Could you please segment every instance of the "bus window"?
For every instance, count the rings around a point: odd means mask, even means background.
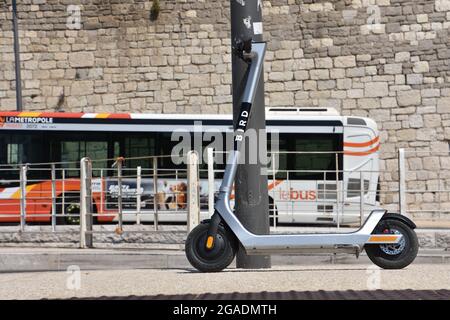
[[[18,166],[21,162],[23,151],[23,144],[8,143],[4,143],[2,140],[0,146],[1,153],[2,153],[0,157],[1,161],[0,172],[0,180],[19,180],[19,166]]]
[[[23,153],[23,144],[7,144],[7,149],[6,147],[7,153],[7,157],[6,155],[7,160],[6,163],[9,164],[17,164],[21,163],[21,161]]]
[[[129,158],[148,157],[156,154],[155,140],[153,134],[149,133],[144,134],[127,136],[125,139],[125,157]],[[152,164],[150,159],[146,158],[147,159],[131,159],[126,161],[126,167],[132,169],[136,169],[139,165],[143,168],[151,168]]]
[[[108,158],[113,158],[115,159],[119,157],[120,157],[120,150],[121,152],[120,146],[120,142],[118,141],[114,141],[112,144],[113,148],[111,154],[112,152],[112,157],[108,154]]]
[[[272,157],[270,160],[269,175],[273,176],[272,171],[273,173],[273,165],[275,165],[275,171],[276,169],[275,178],[278,179],[283,180],[287,178],[287,174],[286,172],[287,168],[287,164],[288,154],[285,152],[289,151],[289,147],[286,140],[284,136],[277,133],[276,135],[272,134],[268,134],[267,143],[268,156]],[[272,159],[276,163],[272,164]]]
[[[181,142],[181,138],[179,141],[172,141],[172,133],[168,132],[158,134],[158,147],[159,152],[156,153],[159,155],[165,155],[158,162],[158,166],[165,169],[181,169],[185,171],[186,167],[183,163],[179,164],[174,163],[171,155],[175,146]],[[174,153],[173,157],[175,158],[175,156],[184,157],[187,155],[185,154],[181,155],[175,155]],[[193,137],[191,137],[191,149],[193,146]],[[184,159],[178,159],[180,161]]]
[[[0,140],[0,164],[10,166],[6,167],[11,169],[9,173],[7,170],[2,170],[0,174],[0,178],[14,180],[18,179],[18,172],[19,164],[34,163],[42,163],[48,161],[47,154],[48,146],[43,143],[42,135],[38,133],[31,134],[27,132],[11,132],[3,131]],[[47,178],[49,175],[48,171],[35,169],[28,172],[28,180],[37,180]]]
[[[44,146],[42,140],[42,135],[38,133],[18,132],[14,132],[10,133],[2,132],[2,136],[0,140],[0,159],[3,164],[37,163],[46,162],[47,160],[46,154],[47,148],[45,144]]]
[[[336,176],[335,172],[336,168],[336,152],[342,151],[342,135],[334,134],[280,134],[280,145],[279,170],[289,170],[289,179],[296,180],[325,180],[335,180]],[[339,170],[342,170],[342,154],[338,153],[338,160]],[[283,151],[294,152],[291,156],[282,153]],[[342,174],[339,174],[339,178],[342,179]],[[329,171],[325,175],[323,171]]]
[[[97,177],[101,175],[101,168],[107,168],[108,142],[104,141],[61,141],[61,162],[63,162],[62,167],[66,169],[66,177],[79,177],[79,162],[82,157],[89,157],[93,162],[93,176]],[[99,168],[96,171],[95,168]]]
[[[307,153],[303,154],[301,153],[293,157],[293,169],[297,171],[292,174],[293,179],[310,180],[324,180],[323,170],[336,170],[336,156],[332,153]],[[297,139],[295,142],[295,151],[300,152],[331,152],[335,151],[333,140],[328,137],[322,137],[324,138]]]

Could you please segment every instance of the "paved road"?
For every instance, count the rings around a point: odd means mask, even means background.
[[[0,299],[27,299],[80,297],[125,296],[134,295],[139,296],[163,294],[169,295],[178,294],[188,294],[246,292],[275,291],[360,290],[371,290],[375,289],[390,290],[402,290],[406,289],[423,290],[429,290],[450,289],[450,266],[445,264],[415,264],[403,270],[380,270],[371,265],[295,266],[276,267],[270,270],[245,270],[229,269],[223,272],[214,274],[202,274],[189,269],[170,269],[166,270],[150,269],[140,270],[80,271],[79,278],[77,271],[67,272],[0,273]]]

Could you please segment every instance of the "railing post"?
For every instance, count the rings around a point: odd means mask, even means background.
[[[211,216],[214,214],[215,196],[215,184],[214,163],[214,156],[213,154],[214,150],[213,148],[209,148],[207,149],[208,171],[208,204],[209,216]]]
[[[327,198],[328,200],[327,183],[327,173],[325,170],[323,173],[323,202],[322,200],[323,208],[323,213],[325,216],[326,211],[326,207],[325,205]]]
[[[199,165],[198,155],[196,151],[189,151],[187,154],[187,171],[188,187],[187,194],[188,208],[188,212],[187,231],[188,233],[200,223],[200,217],[199,194]]]
[[[360,226],[362,226],[364,221],[364,191],[365,193],[364,186],[364,180],[363,171],[360,171]]]
[[[339,157],[338,153],[335,154],[336,174],[336,205],[337,223],[337,227],[339,230],[340,226],[340,194],[339,175]]]
[[[157,162],[158,158],[157,157],[153,157],[153,164],[152,162],[153,168],[153,179],[154,199],[154,226],[155,230],[158,230],[158,223],[159,225],[158,216],[158,202],[157,204],[158,198],[158,172],[157,174],[158,170]]]
[[[80,248],[89,248],[93,247],[92,220],[92,186],[92,164],[89,158],[81,158],[80,165]]]
[[[117,233],[121,233],[123,229],[123,203],[122,199],[123,195],[122,188],[122,174],[123,162],[123,158],[118,158],[117,161],[117,169],[118,189],[118,230],[116,230]]]
[[[405,157],[405,150],[401,147],[398,152],[398,157],[399,179],[399,211],[401,215],[407,215],[406,208],[406,181],[405,176],[406,172]]]
[[[61,213],[63,217],[65,214],[65,180],[66,178],[65,173],[65,169],[62,169],[62,193],[61,198],[62,196]]]
[[[21,193],[20,200],[20,230],[23,231],[25,230],[26,218],[26,195],[27,175],[27,165],[21,165],[20,170],[20,189]]]
[[[51,199],[52,202],[51,207],[51,220],[52,232],[56,232],[56,171],[55,164],[51,164]]]
[[[441,170],[438,170],[437,175],[438,173],[438,217],[441,218],[442,203],[441,200]]]
[[[272,170],[272,199],[273,201],[272,212],[269,212],[269,218],[271,213],[273,217],[273,226],[275,230],[277,226],[276,212],[275,208],[275,199],[276,193],[275,195],[276,177],[276,172],[275,153],[272,152],[271,156]],[[269,209],[270,207],[270,202],[269,204]]]
[[[137,172],[136,191],[136,222],[138,225],[141,224],[140,217],[141,219],[141,197],[142,193],[141,188],[141,178],[142,170],[141,166],[138,166],[137,168]]]
[[[104,199],[104,181],[105,183],[104,174],[104,169],[100,169],[100,204],[99,209],[97,213],[98,214],[99,214],[103,213]]]

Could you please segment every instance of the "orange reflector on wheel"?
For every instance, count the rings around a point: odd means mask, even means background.
[[[402,236],[400,235],[394,235],[391,234],[387,235],[373,235],[369,237],[368,243],[397,243]]]
[[[213,247],[214,237],[212,236],[208,236],[206,244],[206,248],[209,249],[211,249]]]

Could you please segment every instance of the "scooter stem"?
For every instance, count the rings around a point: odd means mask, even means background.
[[[249,67],[247,80],[242,97],[238,121],[237,120],[234,136],[234,146],[228,157],[223,179],[219,191],[219,195],[227,199],[229,198],[234,181],[237,169],[241,147],[247,127],[249,118],[251,114],[252,105],[254,101],[257,89],[262,72],[265,53],[266,51],[266,42],[252,43],[251,62]]]

